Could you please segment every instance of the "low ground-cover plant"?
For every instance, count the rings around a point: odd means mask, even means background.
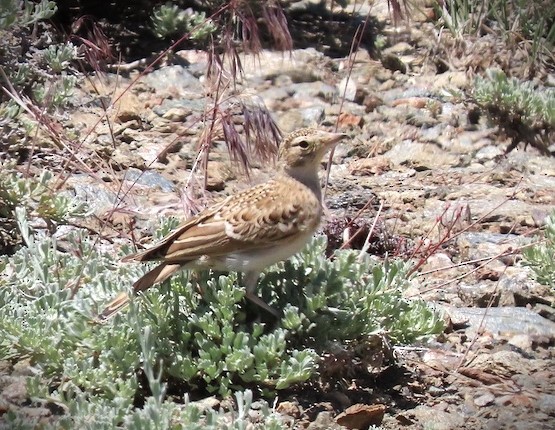
[[[540,283],[555,288],[555,211],[546,219],[545,232],[545,240],[536,245],[531,246],[523,250],[524,264],[532,268],[536,278]]]
[[[177,5],[165,4],[155,8],[152,13],[152,30],[157,37],[164,38],[174,36],[181,36],[186,33],[190,33],[191,39],[204,39],[208,37],[216,31],[216,27],[211,20],[206,18],[205,12],[196,12],[191,9],[180,9]]]
[[[55,229],[57,225],[66,223],[74,217],[84,216],[87,212],[86,206],[65,194],[56,191],[53,176],[50,172],[44,171],[38,178],[26,178],[21,173],[17,172],[12,163],[0,163],[0,254],[11,253],[15,245],[21,242],[20,233],[15,220],[15,212],[18,208],[24,211],[35,219],[40,219],[48,228]]]
[[[551,0],[542,0],[531,2],[524,0],[498,0],[485,2],[477,0],[447,0],[437,1],[436,8],[437,14],[440,18],[439,23],[450,31],[453,36],[466,43],[469,38],[479,37],[487,35],[494,35],[503,42],[503,49],[510,53],[521,50],[528,65],[528,70],[531,76],[545,66],[552,68],[554,63],[553,48],[555,44],[555,6]]]
[[[3,74],[0,78],[3,87],[9,91],[13,89],[26,95],[32,97],[32,101],[37,103],[48,111],[61,107],[67,102],[77,81],[75,77],[68,74],[70,63],[78,57],[77,48],[70,43],[53,44],[36,37],[30,37],[31,25],[37,26],[40,22],[52,17],[58,8],[54,2],[43,0],[39,3],[6,0],[1,3],[2,13],[0,17],[0,36],[9,43],[4,43],[0,49],[0,64]],[[11,100],[3,91],[0,95],[0,121],[12,110],[7,102]]]
[[[42,0],[38,3],[28,2],[23,2],[16,0],[1,0],[0,5],[2,12],[0,16],[0,30],[5,30],[16,25],[25,26],[31,25],[41,20],[50,18],[55,12],[57,7],[54,1]]]
[[[546,155],[550,154],[548,147],[552,143],[555,136],[555,90],[548,88],[537,88],[530,82],[521,82],[516,79],[507,77],[501,70],[488,70],[485,77],[477,77],[471,98],[512,141],[507,149],[507,153],[515,148],[521,142],[534,147]]]
[[[275,392],[309,380],[317,374],[319,357],[331,343],[365,338],[380,332],[396,342],[409,342],[442,329],[441,319],[422,302],[403,300],[402,291],[407,282],[408,264],[401,262],[377,263],[353,251],[338,251],[333,260],[325,259],[326,240],[319,236],[301,253],[290,260],[271,267],[261,279],[259,290],[264,299],[274,307],[283,309],[283,319],[273,324],[251,323],[252,316],[244,301],[244,290],[237,286],[237,274],[201,273],[183,273],[131,303],[130,309],[105,324],[94,323],[95,314],[116,291],[131,284],[145,268],[139,265],[123,265],[98,242],[80,230],[64,235],[64,250],[60,251],[54,236],[30,229],[25,209],[16,209],[17,222],[25,243],[13,256],[0,258],[0,357],[15,361],[27,356],[39,376],[30,379],[29,388],[32,395],[65,405],[70,416],[65,418],[69,426],[87,421],[109,428],[125,423],[126,428],[159,428],[148,424],[156,415],[161,422],[182,423],[177,428],[244,428],[240,427],[194,427],[199,423],[219,421],[217,415],[198,412],[193,406],[179,404],[186,392],[215,393],[224,396],[250,388],[260,394],[270,396]],[[47,382],[48,390],[40,388],[39,379]],[[274,422],[275,417],[268,412],[264,419]],[[143,407],[136,409],[134,403],[138,398]]]
[[[47,117],[53,115],[59,118],[63,116],[62,109],[68,105],[79,80],[71,66],[73,61],[78,58],[77,48],[69,42],[56,43],[58,36],[46,31],[47,25],[44,21],[54,16],[57,10],[56,2],[44,0],[39,2],[4,0],[0,2],[0,37],[3,41],[0,46],[0,151],[21,156],[29,152],[29,136],[33,136],[34,146],[41,146],[43,142],[37,142],[37,127],[48,122]],[[47,146],[53,145],[50,141]]]
[[[36,178],[26,178],[7,165],[0,165],[3,170],[0,174],[0,216],[13,219],[16,208],[24,208],[28,213],[32,213],[36,217],[42,218],[47,222],[55,222],[62,223],[67,221],[71,218],[83,216],[87,213],[86,205],[71,198],[67,195],[56,191],[52,173],[44,170],[41,175]]]

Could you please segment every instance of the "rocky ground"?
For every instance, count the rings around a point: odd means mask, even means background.
[[[363,208],[361,218],[371,224],[377,216],[381,230],[393,237],[400,238],[423,259],[427,250],[435,250],[423,265],[408,295],[425,297],[445,312],[449,327],[445,334],[421,346],[395,349],[398,366],[373,381],[380,386],[363,386],[365,381],[352,380],[353,396],[333,392],[309,405],[310,393],[297,393],[276,406],[281,412],[294,418],[298,428],[320,429],[353,427],[357,421],[379,424],[387,429],[555,429],[555,378],[554,361],[555,319],[553,292],[532,280],[530,270],[520,264],[520,248],[532,242],[546,215],[555,207],[555,165],[552,158],[540,155],[532,148],[519,148],[504,156],[506,144],[484,118],[474,121],[461,94],[472,81],[464,69],[453,66],[441,71],[433,64],[453,64],[461,58],[430,58],[436,28],[422,16],[409,25],[385,26],[389,45],[382,53],[383,62],[372,58],[365,49],[357,50],[351,71],[347,56],[331,58],[311,48],[293,50],[292,54],[264,51],[257,58],[243,57],[244,75],[234,91],[249,103],[264,103],[284,132],[315,125],[347,132],[351,138],[335,151],[326,198],[329,221],[355,216]],[[145,75],[120,97],[108,114],[112,121],[106,122],[100,99],[120,94],[140,73],[131,71],[129,76],[106,75],[93,78],[96,91],[85,82],[76,97],[66,125],[87,138],[78,154],[105,182],[81,173],[73,175],[67,183],[69,191],[90,202],[101,220],[114,206],[120,179],[127,191],[114,224],[127,228],[132,215],[139,212],[138,223],[166,214],[182,215],[192,185],[198,194],[202,179],[189,174],[195,162],[198,138],[205,125],[201,120],[214,101],[206,95],[206,54],[199,51],[178,51],[179,65],[164,66]],[[200,204],[265,179],[272,169],[252,169],[250,183],[231,161],[222,142],[211,151],[208,167],[208,193],[200,193]],[[24,395],[12,392],[23,372],[9,368],[1,378],[3,400],[13,404],[23,401]],[[386,6],[371,10],[378,22],[390,22]]]

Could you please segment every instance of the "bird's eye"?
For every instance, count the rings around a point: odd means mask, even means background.
[[[306,141],[302,141],[299,143],[299,147],[302,149],[308,149],[309,147],[309,143]]]

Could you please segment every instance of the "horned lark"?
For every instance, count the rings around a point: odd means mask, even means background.
[[[126,256],[122,261],[157,261],[161,263],[133,284],[133,293],[137,294],[166,279],[180,269],[231,271],[245,272],[246,297],[274,315],[278,313],[255,294],[255,290],[260,272],[266,267],[294,255],[304,247],[318,227],[322,216],[321,189],[318,175],[319,165],[325,153],[346,135],[311,129],[302,129],[288,135],[281,144],[278,164],[279,172],[276,178],[231,196],[182,223],[177,229],[152,247],[141,252]],[[127,293],[121,293],[98,315],[101,320],[107,319],[129,303],[130,298]]]

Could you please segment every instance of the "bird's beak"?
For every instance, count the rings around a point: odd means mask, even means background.
[[[332,148],[343,139],[347,137],[348,137],[348,135],[343,133],[339,133],[323,132],[322,139],[322,143],[323,141],[326,147],[326,148],[330,149]]]

